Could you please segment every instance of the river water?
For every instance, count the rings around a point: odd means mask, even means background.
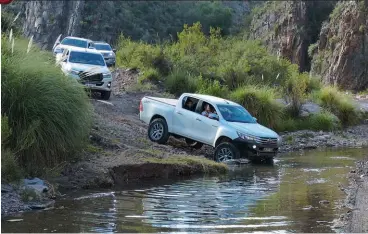
[[[347,174],[354,166],[354,161],[368,155],[367,149],[347,149],[336,151],[311,151],[304,153],[293,153],[279,156],[272,165],[255,165],[233,166],[229,174],[224,176],[192,178],[185,180],[160,182],[160,184],[138,185],[134,188],[114,191],[89,191],[82,194],[78,193],[70,194],[57,201],[53,209],[35,212],[28,212],[15,216],[2,218],[2,232],[145,232],[274,232],[278,233],[293,232],[334,232],[331,222],[344,211],[340,207],[345,197],[344,192],[340,190],[339,185],[347,185]],[[15,219],[19,222],[10,222]]]

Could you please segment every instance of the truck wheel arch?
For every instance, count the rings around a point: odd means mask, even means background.
[[[216,147],[220,144],[224,142],[233,142],[231,141],[233,140],[228,137],[224,136],[220,136],[216,141],[215,146]]]
[[[155,115],[151,118],[150,123],[154,120],[156,119],[160,119],[158,118],[165,120],[166,122],[166,119],[162,116],[157,114]]]

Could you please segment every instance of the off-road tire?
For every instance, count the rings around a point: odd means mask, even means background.
[[[101,99],[105,100],[109,100],[111,95],[111,91],[102,91],[100,92],[101,94]]]
[[[148,130],[148,136],[151,141],[160,144],[165,144],[168,140],[170,135],[168,131],[168,127],[166,122],[165,120],[161,118],[156,118],[158,119],[154,119],[149,125]],[[156,133],[153,132],[156,131]]]
[[[203,143],[198,142],[187,138],[185,138],[186,144],[192,148],[197,149],[199,149],[203,147]]]
[[[214,158],[215,161],[219,162],[223,162],[227,160],[232,160],[241,158],[240,157],[240,152],[239,150],[233,143],[229,142],[222,142],[224,143],[220,143],[215,149]],[[228,153],[228,158],[227,156],[224,160],[223,158],[225,153]],[[231,153],[231,157],[230,159],[230,155]]]

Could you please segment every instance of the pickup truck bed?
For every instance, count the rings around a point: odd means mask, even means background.
[[[152,97],[149,96],[145,97],[145,98],[157,101],[163,103],[170,105],[175,107],[178,101],[178,99],[174,99],[162,98]]]

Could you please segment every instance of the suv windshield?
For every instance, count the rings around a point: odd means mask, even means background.
[[[246,109],[240,106],[224,105],[217,105],[218,108],[221,114],[226,121],[231,122],[250,123],[257,123]]]
[[[61,43],[62,45],[66,45],[78,47],[83,48],[87,48],[87,42],[86,40],[82,40],[69,38],[64,38]]]
[[[103,58],[101,54],[97,54],[85,52],[82,52],[72,51],[69,57],[69,62],[74,63],[88,64],[92,65],[105,66],[105,63]]]
[[[111,47],[109,46],[111,45],[105,44],[95,44],[96,51],[97,50],[99,50],[112,51]]]

